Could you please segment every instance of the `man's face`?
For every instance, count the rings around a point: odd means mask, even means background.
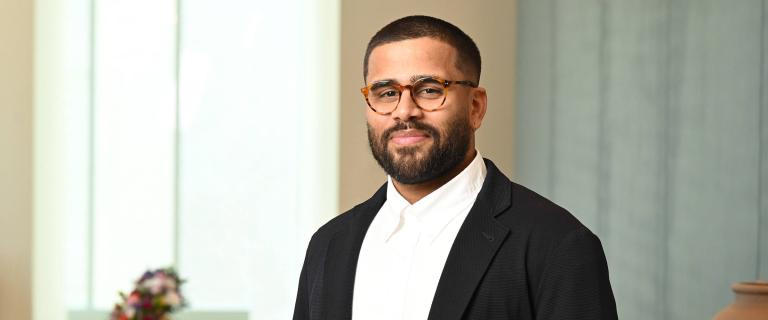
[[[460,85],[450,85],[444,104],[440,109],[431,112],[420,109],[411,98],[410,92],[403,92],[398,106],[391,114],[381,115],[368,108],[366,113],[369,143],[375,159],[393,179],[404,184],[416,184],[439,178],[458,165],[474,151],[474,131],[479,127],[485,111],[485,93],[482,88],[474,89]],[[405,85],[425,76],[434,76],[449,80],[471,80],[456,67],[457,52],[453,47],[439,40],[425,37],[394,42],[379,46],[372,51],[369,60],[367,83],[388,80],[392,80]]]

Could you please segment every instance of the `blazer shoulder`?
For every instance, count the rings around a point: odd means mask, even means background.
[[[508,210],[507,214],[500,217],[510,219],[509,223],[513,226],[527,228],[541,236],[559,238],[578,230],[588,230],[572,213],[545,197],[528,188],[514,182],[510,182],[512,185],[512,204]]]
[[[362,228],[368,225],[380,208],[386,199],[386,183],[377,190],[371,198],[338,215],[327,222],[318,229],[313,235],[310,244],[312,247],[312,243],[324,242],[330,239],[336,233],[344,228],[357,227]]]
[[[327,222],[323,225],[313,234],[312,239],[313,242],[317,240],[324,239],[328,238],[343,228],[350,225],[351,221],[353,215],[360,205],[358,205],[336,216]]]
[[[312,275],[315,275],[318,271],[323,262],[328,249],[328,245],[336,233],[343,229],[351,226],[352,216],[355,210],[355,207],[331,219],[315,231],[310,240],[306,250],[305,262],[305,266],[310,266],[311,271],[307,271]]]

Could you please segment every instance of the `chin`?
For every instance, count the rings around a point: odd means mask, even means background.
[[[394,159],[399,162],[404,161],[411,161],[415,160],[419,161],[424,159],[425,155],[429,153],[429,150],[421,146],[406,146],[402,147],[395,147],[394,150],[390,150],[390,156]]]
[[[410,155],[414,155],[418,154],[422,156],[428,154],[433,146],[432,144],[422,142],[411,145],[398,145],[393,143],[389,143],[388,148],[392,156]]]

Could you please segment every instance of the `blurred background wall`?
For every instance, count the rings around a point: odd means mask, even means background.
[[[33,25],[33,2],[22,0],[2,0],[0,4],[0,319],[30,319],[32,315],[32,279],[31,274],[32,262],[33,158]]]
[[[365,110],[367,106],[358,89],[365,85],[362,73],[362,62],[368,41],[381,27],[394,20],[407,15],[422,14],[439,17],[457,25],[475,41],[481,50],[483,67],[480,84],[488,90],[489,107],[482,126],[478,132],[477,147],[483,156],[492,160],[502,171],[511,176],[514,169],[514,144],[512,138],[514,129],[515,57],[516,18],[514,0],[494,0],[477,3],[468,1],[351,1],[341,1],[341,51],[340,168],[339,208],[344,211],[369,198],[386,180],[385,175],[371,155],[368,145],[365,121]]]
[[[765,1],[598,1],[520,0],[518,10],[518,88],[515,138],[518,180],[565,206],[600,236],[606,250],[613,287],[621,319],[708,319],[731,300],[730,283],[768,276],[768,111],[766,103],[767,14]]]

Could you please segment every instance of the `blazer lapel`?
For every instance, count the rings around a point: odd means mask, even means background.
[[[495,166],[492,162],[486,159],[487,174],[486,179],[476,201],[459,231],[447,259],[433,300],[428,319],[433,320],[457,320],[461,318],[476,288],[500,246],[509,233],[509,229],[498,222],[493,218],[511,205],[511,183]]]
[[[323,305],[328,307],[323,311],[322,319],[336,320],[341,319],[351,319],[354,284],[357,263],[362,243],[369,226],[386,199],[386,183],[368,200],[348,213],[351,217],[351,222],[348,226],[341,229],[332,237],[329,243],[324,269],[324,301]]]

